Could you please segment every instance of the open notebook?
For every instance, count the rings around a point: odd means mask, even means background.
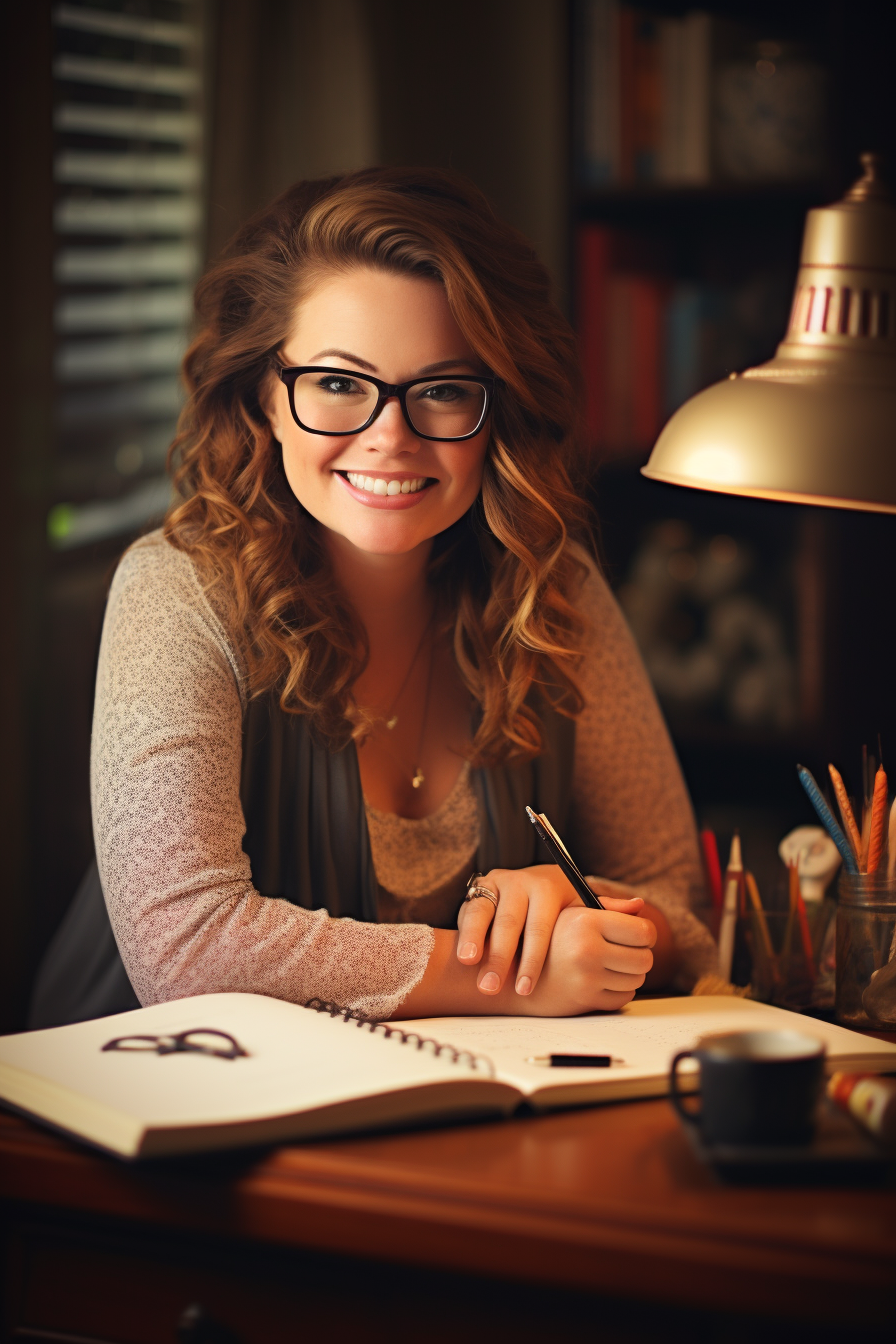
[[[882,1072],[896,1069],[896,1046],[764,1005],[725,996],[634,1001],[619,1013],[566,1019],[496,1017],[429,1019],[384,1028],[254,994],[200,995],[79,1024],[0,1038],[0,1102],[124,1157],[156,1156],[465,1117],[511,1114],[523,1101],[538,1109],[665,1094],[671,1057],[711,1031],[790,1028],[818,1037],[827,1045],[827,1067]],[[109,1039],[134,1034],[163,1036],[203,1027],[230,1033],[248,1053],[233,1060],[203,1054],[102,1051]],[[602,1053],[623,1061],[608,1068],[549,1068],[526,1062],[528,1057],[551,1053]]]

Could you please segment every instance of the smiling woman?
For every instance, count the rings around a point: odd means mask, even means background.
[[[189,398],[171,454],[180,499],[163,527],[128,550],[112,584],[100,658],[93,746],[93,801],[99,875],[85,882],[41,982],[56,987],[55,1008],[36,1006],[34,1025],[125,1007],[115,983],[144,1001],[236,988],[293,999],[328,998],[375,1016],[463,1012],[562,1014],[622,1006],[645,980],[691,979],[713,963],[713,942],[690,910],[701,885],[693,821],[673,752],[630,637],[588,551],[588,517],[575,473],[580,403],[573,334],[550,301],[546,274],[523,238],[497,220],[478,191],[453,174],[384,168],[294,187],[241,230],[196,289],[197,335],[183,365]],[[571,836],[605,908],[587,910],[557,868],[537,864],[527,802]]]

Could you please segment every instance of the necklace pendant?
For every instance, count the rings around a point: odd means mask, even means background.
[[[385,727],[389,730],[394,729],[398,722],[398,718],[397,714],[394,714],[385,721]]]
[[[419,766],[418,766],[411,781],[412,787],[415,789],[419,789],[424,782],[425,778]]]

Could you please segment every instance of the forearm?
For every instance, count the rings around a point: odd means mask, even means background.
[[[436,929],[434,945],[424,974],[392,1016],[399,1019],[446,1016],[491,1015],[518,1015],[533,1011],[534,995],[529,998],[517,994],[514,987],[517,959],[501,990],[496,994],[487,995],[478,990],[477,981],[481,965],[464,965],[457,957],[458,934],[452,931]]]

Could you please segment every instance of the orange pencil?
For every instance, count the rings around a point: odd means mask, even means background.
[[[886,773],[881,765],[876,772],[871,813],[871,824],[867,862],[865,870],[868,875],[876,872],[882,855],[885,833],[885,826],[888,783]]]
[[[858,864],[862,848],[862,843],[855,817],[840,773],[833,765],[829,763],[829,772],[834,789],[845,831],[852,847],[855,858]]]
[[[774,965],[774,953],[767,922],[756,881],[752,873],[748,871],[745,874],[746,889],[750,897],[756,918],[756,922],[760,932],[760,938],[766,955],[770,963]]]

